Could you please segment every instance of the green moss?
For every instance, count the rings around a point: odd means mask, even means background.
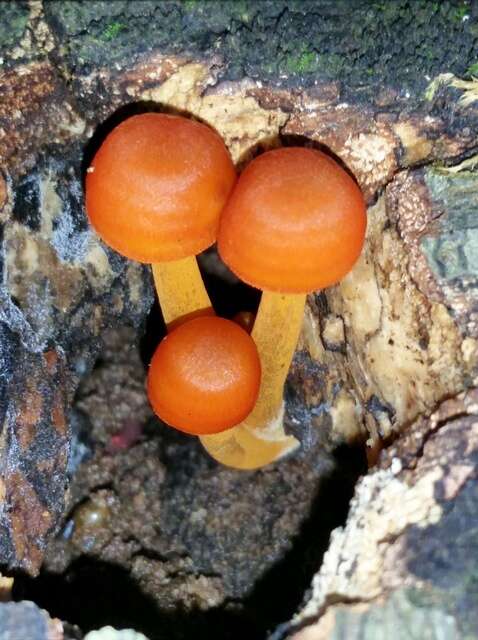
[[[285,64],[287,70],[292,73],[296,73],[300,74],[309,73],[317,69],[318,63],[318,57],[315,51],[305,50],[299,55],[290,55],[286,57]]]
[[[0,29],[0,50],[7,49],[14,46],[19,43],[27,25],[29,14],[29,9],[27,3],[22,2],[3,4],[1,8]]]
[[[476,62],[468,67],[466,74],[469,76],[478,76],[478,62]]]
[[[136,3],[125,0],[64,0],[44,3],[45,17],[67,51],[68,63],[76,69],[126,60],[147,50],[158,50],[165,53],[219,54],[225,63],[224,77],[237,80],[245,76],[307,86],[317,79],[339,79],[347,87],[361,87],[362,95],[374,93],[377,85],[390,84],[401,89],[424,91],[427,80],[448,71],[462,78],[468,67],[476,62],[476,38],[478,34],[478,22],[473,16],[463,21],[470,4],[459,0],[413,0],[333,0],[174,0],[142,0]]]
[[[451,13],[451,19],[456,22],[461,22],[466,15],[468,14],[469,10],[469,6],[464,4],[462,4],[462,5],[454,9]]]
[[[192,11],[193,10],[197,7],[198,3],[198,0],[182,0],[184,8],[188,11]]]
[[[319,55],[319,67],[321,71],[325,76],[330,77],[339,77],[344,69],[346,62],[344,56],[334,53]],[[371,67],[366,70],[367,75],[372,75],[376,71]]]
[[[382,19],[387,20],[393,20],[397,16],[400,9],[400,6],[393,2],[388,1],[373,3],[370,8],[381,14]]]
[[[120,22],[113,22],[107,26],[104,30],[102,34],[103,38],[107,40],[112,40],[117,37],[122,30],[127,26]]]

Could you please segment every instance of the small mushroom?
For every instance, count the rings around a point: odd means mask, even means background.
[[[167,424],[190,434],[208,434],[220,432],[230,428],[244,420],[254,407],[259,391],[261,372],[260,361],[256,346],[250,335],[234,322],[223,318],[206,316],[196,318],[182,323],[170,332],[159,345],[152,359],[148,377],[148,395],[155,413]]]
[[[154,278],[165,322],[169,326],[180,318],[211,310],[211,305],[198,268],[195,256],[215,242],[220,214],[236,179],[235,169],[227,149],[218,134],[204,124],[182,117],[156,113],[146,113],[129,118],[116,127],[107,137],[96,154],[86,174],[86,209],[92,225],[105,243],[126,257],[141,262],[152,264]]]
[[[298,442],[283,432],[283,387],[299,336],[302,323],[306,294],[337,283],[350,271],[360,254],[364,240],[366,225],[366,212],[363,196],[357,184],[340,165],[324,153],[312,149],[289,147],[267,152],[252,161],[242,174],[222,214],[218,238],[218,249],[223,260],[236,275],[249,284],[264,290],[251,335],[258,346],[263,374],[258,400],[252,412],[242,424],[222,434],[200,437],[204,447],[219,462],[235,468],[250,469],[266,465],[294,449]]]

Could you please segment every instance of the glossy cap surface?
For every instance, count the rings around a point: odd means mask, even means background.
[[[91,223],[104,242],[126,257],[148,263],[174,260],[197,254],[215,242],[219,217],[236,178],[231,158],[221,138],[206,125],[182,117],[155,113],[148,113],[129,118],[116,127],[107,137],[96,154],[86,175],[86,208]]]
[[[216,317],[200,317],[183,323],[165,337],[158,347],[151,362],[148,378],[148,395],[155,413],[166,423],[182,431],[192,434],[209,434],[221,432],[238,424],[251,412],[258,397],[261,374],[260,361],[256,346],[249,334],[232,321]]]
[[[332,158],[318,151],[297,146],[269,151],[253,160],[242,173],[222,214],[218,238],[218,247],[221,257],[233,272],[246,282],[261,289],[289,293],[306,293],[335,284],[347,274],[359,256],[363,245],[366,226],[366,211],[362,193],[352,178]]]

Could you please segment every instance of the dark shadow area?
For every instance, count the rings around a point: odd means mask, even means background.
[[[140,341],[140,356],[145,368],[148,368],[158,344],[166,334],[166,326],[158,302],[157,297],[155,297],[154,303],[146,320],[144,333]]]
[[[358,477],[367,472],[367,464],[364,450],[362,446],[352,447],[342,446],[334,452],[335,466],[334,471],[323,480],[313,503],[309,517],[302,525],[299,535],[293,540],[290,551],[268,572],[260,580],[245,605],[246,610],[257,610],[263,619],[264,632],[271,632],[279,625],[290,620],[303,602],[305,595],[311,584],[312,578],[319,568],[324,554],[328,547],[330,535],[333,529],[345,524],[351,500]]]
[[[152,640],[188,640],[192,639],[223,640],[264,640],[280,625],[291,618],[300,605],[327,548],[331,531],[345,522],[355,483],[359,475],[366,471],[366,462],[363,450],[341,447],[335,453],[336,468],[322,483],[308,518],[303,524],[288,553],[258,581],[251,594],[240,603],[232,603],[206,611],[163,610],[158,608],[154,600],[144,593],[126,569],[112,564],[85,557],[74,562],[65,574],[41,573],[38,578],[16,577],[14,595],[15,600],[29,599],[48,611],[53,616],[77,625],[85,632],[109,624],[119,628],[133,628],[144,633]]]
[[[239,311],[256,311],[260,300],[261,291],[246,284],[237,278],[227,267],[222,261],[214,246],[199,256],[198,260],[200,269],[208,291],[216,311],[218,315],[228,318],[233,318]]]
[[[230,639],[241,638],[260,638],[254,631],[254,623],[243,618],[240,614],[223,610],[212,610],[206,613],[199,611],[185,612],[160,610],[152,598],[144,594],[125,569],[114,564],[87,558],[76,561],[64,575],[43,573],[36,579],[18,578],[15,593],[15,600],[30,599],[53,616],[77,625],[85,632],[108,625],[118,628],[132,628],[145,634],[152,640],[180,640],[192,638]]]

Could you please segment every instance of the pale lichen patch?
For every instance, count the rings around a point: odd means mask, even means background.
[[[345,604],[341,603],[330,605],[317,623],[307,627],[292,636],[292,640],[328,640],[368,638],[389,638],[389,629],[395,640],[403,640],[410,637],[409,629],[413,629],[416,638],[440,638],[440,640],[456,640],[460,637],[458,620],[436,605],[428,604],[430,597],[430,590],[408,590],[402,587],[368,603]],[[425,602],[420,602],[419,594]]]
[[[417,287],[410,275],[409,264],[410,258],[406,244],[389,221],[386,197],[382,197],[370,210],[366,244],[362,255],[349,275],[337,286],[326,292],[330,311],[321,321],[322,331],[317,320],[306,315],[303,337],[310,356],[327,369],[327,386],[324,397],[332,423],[332,437],[337,441],[342,437],[347,441],[365,425],[371,436],[370,446],[380,437],[388,437],[393,430],[399,431],[419,414],[428,412],[444,397],[462,389],[464,364],[461,336],[451,315],[443,304],[431,301]],[[345,379],[347,393],[337,393],[336,382],[341,388]],[[344,345],[334,352],[330,347],[339,346],[343,337]],[[360,403],[361,411],[357,410],[354,403]]]
[[[305,349],[312,359],[326,369],[327,373],[321,380],[317,380],[307,394],[308,402],[316,405],[321,403],[324,408],[324,414],[330,418],[330,437],[337,444],[345,442],[351,443],[365,439],[363,420],[363,408],[359,398],[355,397],[354,392],[344,385],[344,381],[347,377],[347,361],[344,352],[345,342],[326,342],[317,317],[310,306],[306,306],[301,336],[298,347],[299,350]],[[331,327],[326,332],[331,340],[341,341],[345,339],[344,328],[341,318],[333,315],[321,319],[325,329],[330,322]],[[326,385],[325,391],[320,388],[324,381]]]
[[[325,350],[324,346],[320,338],[320,329],[319,320],[310,307],[306,305],[301,335],[299,341],[298,349],[305,347],[313,359],[318,361],[323,359]]]
[[[127,280],[129,288],[129,298],[132,304],[139,304],[141,299],[144,294],[144,284],[141,271],[141,266],[137,264],[129,264],[127,270]]]
[[[60,312],[66,312],[78,301],[81,288],[81,275],[75,266],[62,263],[49,243],[39,235],[34,235],[27,229],[17,223],[7,225],[5,230],[6,266],[6,282],[11,295],[15,297],[19,305],[23,308],[43,306],[48,299]],[[43,316],[41,331],[46,330],[48,323],[54,321],[51,316],[48,322]]]
[[[460,98],[460,103],[463,107],[467,107],[478,100],[478,79],[474,77],[470,80],[464,80],[456,78],[453,78],[450,83],[454,87],[463,90],[463,94]]]
[[[465,338],[461,345],[461,349],[463,357],[464,362],[470,367],[475,365],[478,360],[478,340],[471,338]]]
[[[382,307],[379,289],[372,260],[371,260],[366,248],[354,268],[339,285],[336,292],[341,297],[348,312],[344,318],[347,326],[353,325],[353,331],[358,340],[365,341],[379,330],[381,321]]]
[[[361,185],[364,189],[370,189],[387,181],[397,169],[397,164],[395,155],[396,141],[391,135],[389,131],[379,129],[376,133],[367,133],[363,132],[350,134],[345,141],[340,154],[354,173],[359,177]]]

